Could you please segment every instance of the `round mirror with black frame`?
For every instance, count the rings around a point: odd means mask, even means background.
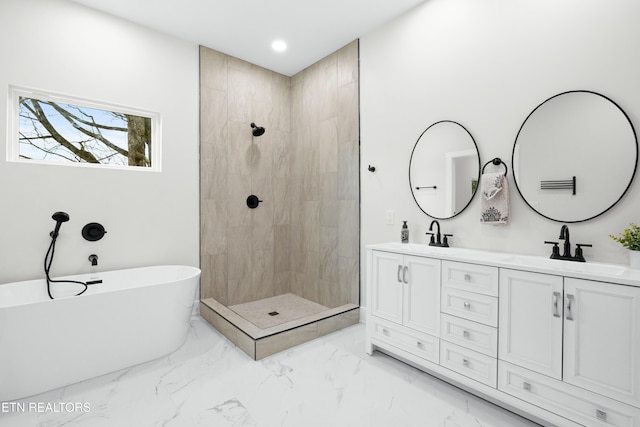
[[[628,116],[620,106],[606,96],[591,91],[575,90],[554,95],[540,104],[528,115],[517,134],[513,149],[512,166],[516,188],[528,206],[543,217],[559,222],[568,223],[583,222],[601,215],[613,207],[624,195],[631,184],[637,167],[638,145],[635,130]]]
[[[436,219],[448,219],[460,214],[470,203],[477,189],[480,170],[480,157],[476,142],[468,130],[458,123],[450,120],[444,120],[434,123],[425,129],[419,137],[412,151],[409,166],[409,183],[414,200],[420,209],[429,216]]]

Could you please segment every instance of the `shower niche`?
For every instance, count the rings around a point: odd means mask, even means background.
[[[205,47],[200,48],[200,100],[201,262],[201,315],[232,342],[256,360],[359,322],[360,279],[359,226],[359,171],[358,40],[348,45],[292,77],[284,76]]]

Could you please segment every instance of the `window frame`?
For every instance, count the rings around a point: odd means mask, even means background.
[[[8,93],[7,124],[7,138],[6,161],[14,163],[82,167],[133,171],[156,172],[161,172],[162,151],[161,118],[160,113],[104,102],[96,101],[69,95],[65,95],[49,91],[9,85]],[[19,133],[20,129],[20,97],[53,102],[57,102],[77,106],[139,116],[151,119],[151,133],[152,137],[151,154],[151,166],[136,166],[64,161],[24,159],[19,157],[20,151]]]

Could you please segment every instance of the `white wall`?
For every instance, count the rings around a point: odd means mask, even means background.
[[[361,138],[362,284],[366,281],[365,246],[372,243],[400,240],[401,219],[409,221],[412,242],[427,242],[425,232],[431,219],[420,211],[411,197],[407,169],[412,148],[418,136],[430,124],[445,119],[457,121],[468,129],[478,144],[482,164],[497,156],[508,163],[511,183],[511,223],[506,226],[481,225],[479,221],[479,197],[458,217],[440,222],[444,231],[454,234],[453,246],[515,252],[547,256],[551,249],[543,240],[557,240],[561,224],[545,219],[529,209],[517,193],[511,174],[512,147],[518,130],[530,111],[547,98],[561,92],[580,89],[596,91],[611,98],[627,112],[636,129],[640,129],[640,29],[636,22],[640,14],[640,2],[625,0],[598,1],[558,0],[428,0],[424,4],[389,24],[361,38]],[[591,243],[595,247],[584,249],[589,261],[628,263],[625,250],[607,236],[621,231],[632,221],[640,222],[640,177],[636,178],[624,199],[605,215],[587,222],[570,225],[572,243]],[[395,225],[385,225],[385,210],[395,210]],[[369,164],[376,166],[375,174],[366,171]]]
[[[3,0],[0,4],[0,100],[6,100],[8,84],[31,87],[160,113],[162,122],[162,171],[158,173],[10,163],[6,162],[6,101],[0,103],[0,283],[43,277],[42,264],[54,225],[51,214],[59,210],[68,212],[72,220],[62,225],[52,275],[81,273],[89,270],[88,255],[98,253],[100,270],[169,263],[199,265],[198,245],[198,182],[198,53],[196,45],[175,39],[63,0]],[[87,222],[101,222],[108,232],[100,242],[87,242],[81,236],[81,229]]]

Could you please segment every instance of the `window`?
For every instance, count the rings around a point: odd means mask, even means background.
[[[128,108],[20,88],[11,87],[9,93],[13,115],[10,119],[7,156],[9,161],[47,163],[120,168],[138,168],[148,170],[160,170],[159,163],[160,140],[159,135],[159,115]]]

